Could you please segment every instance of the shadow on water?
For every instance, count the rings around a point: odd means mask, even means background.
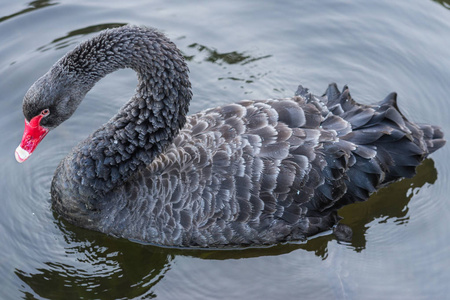
[[[450,1],[448,0],[432,0],[437,3],[438,3],[444,7],[450,10]]]
[[[15,274],[32,289],[34,295],[48,299],[102,299],[155,298],[150,289],[162,279],[169,268],[173,256],[136,243],[132,243],[126,240],[114,238],[74,227],[61,219],[55,214],[57,224],[61,231],[67,244],[61,261],[45,262],[43,267],[36,269],[36,273],[30,274],[18,269],[15,270]],[[29,289],[22,289],[26,299],[34,299]]]
[[[99,32],[106,29],[120,27],[125,25],[128,23],[104,23],[86,27],[68,32],[65,36],[57,38],[52,41],[48,44],[38,48],[37,51],[43,52],[47,51],[51,49],[62,49],[74,44],[78,44],[80,42],[78,38],[74,38],[78,36],[83,36],[89,34]]]
[[[185,59],[190,62],[199,62],[197,63],[205,62],[217,65],[223,67],[224,70],[233,65],[244,66],[242,65],[252,64],[260,60],[272,57],[272,55],[253,56],[246,51],[242,52],[235,51],[227,52],[221,52],[216,49],[196,43],[194,43],[187,46],[188,49],[192,49],[197,51],[197,53],[192,55],[184,54]],[[241,68],[234,76],[234,71],[228,71],[228,76],[219,77],[218,80],[228,80],[242,82],[248,84],[264,77],[268,73],[247,74],[243,74]]]
[[[152,288],[160,281],[171,268],[171,264],[175,256],[187,256],[205,259],[220,260],[282,255],[300,249],[311,252],[325,260],[328,256],[328,242],[335,240],[333,235],[318,236],[303,243],[290,243],[269,247],[223,250],[176,249],[145,245],[111,237],[95,232],[76,227],[63,220],[55,214],[56,224],[61,231],[66,243],[64,252],[65,262],[47,262],[33,273],[29,273],[16,269],[15,274],[38,296],[51,299],[72,299],[110,299],[139,297],[144,298],[153,298]],[[373,220],[379,220],[379,224],[391,219],[398,225],[408,223],[408,204],[414,194],[426,184],[433,184],[437,178],[437,173],[432,159],[427,159],[419,166],[415,177],[397,182],[373,195],[369,201],[351,205],[340,210],[340,215],[344,217],[344,222],[352,228],[354,233],[353,240],[347,246],[358,252],[366,248],[365,234]],[[29,289],[22,289],[26,299],[33,299]],[[74,265],[68,265],[67,256],[71,258]]]
[[[390,219],[397,225],[402,225],[408,223],[409,219],[408,210],[408,203],[417,192],[426,184],[433,184],[437,179],[437,172],[432,159],[426,159],[417,169],[417,174],[412,178],[404,179],[378,191],[367,201],[358,203],[344,207],[339,211],[339,215],[344,218],[341,222],[353,228],[353,237],[350,245],[358,252],[362,251],[366,246],[366,232],[370,227],[368,224],[376,220],[380,223],[385,223]]]
[[[28,2],[28,7],[18,12],[6,16],[0,17],[0,23],[23,14],[27,13],[43,8],[59,4],[60,3],[56,1],[46,0],[36,0],[38,1],[33,1],[29,3]]]
[[[235,51],[222,53],[217,51],[217,50],[197,43],[193,43],[188,46],[188,48],[196,49],[200,53],[205,53],[204,61],[205,61],[221,65],[224,63],[230,65],[237,64],[241,65],[245,65],[252,62],[271,57],[273,55],[267,55],[258,57],[254,57],[244,52],[239,52]],[[186,60],[190,61],[194,60],[194,55],[190,56],[185,56]]]

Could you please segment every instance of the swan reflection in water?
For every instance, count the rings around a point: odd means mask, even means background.
[[[223,251],[213,250],[197,250],[164,248],[136,243],[123,239],[117,239],[93,231],[85,230],[70,224],[55,214],[55,221],[66,243],[65,249],[66,255],[63,261],[49,261],[33,272],[27,272],[17,269],[15,273],[27,287],[23,287],[24,298],[27,294],[34,293],[39,297],[52,299],[63,298],[70,295],[86,299],[145,298],[155,297],[154,288],[168,272],[178,272],[177,268],[172,266],[173,259],[178,256],[192,257],[209,260],[231,260],[269,256],[283,255],[295,251],[301,256],[304,251],[312,252],[325,261],[329,258],[328,244],[337,242],[335,236],[329,232],[325,235],[314,237],[303,243],[293,243],[281,244],[270,247],[250,248]],[[391,224],[402,225],[409,221],[408,203],[421,188],[434,183],[437,178],[437,172],[432,159],[427,159],[418,167],[416,176],[410,179],[404,179],[376,193],[367,201],[347,206],[338,212],[343,218],[342,222],[350,226],[354,232],[352,240],[339,246],[348,251],[362,252],[366,247],[366,232],[370,228],[388,220],[392,220]]]

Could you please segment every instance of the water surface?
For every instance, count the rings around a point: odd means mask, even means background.
[[[22,98],[29,86],[69,49],[103,29],[128,24],[154,26],[165,32],[182,50],[189,64],[194,94],[190,112],[247,98],[254,99],[292,96],[299,83],[320,95],[330,82],[349,85],[354,98],[363,103],[374,103],[396,90],[401,111],[411,120],[439,124],[450,135],[449,103],[450,87],[450,4],[445,1],[416,0],[399,2],[335,1],[229,1],[225,2],[145,1],[140,0],[99,2],[87,1],[17,1],[0,3],[0,101],[2,116],[0,120],[0,159],[2,166],[0,173],[0,299],[136,299],[156,297],[162,299],[382,299],[444,299],[449,294],[450,266],[449,195],[450,151],[448,146],[435,153],[419,167],[417,177],[398,182],[374,195],[366,202],[348,206],[340,211],[344,223],[353,228],[354,238],[350,244],[339,243],[328,233],[305,242],[254,249],[219,251],[177,250],[138,244],[74,227],[52,212],[49,191],[51,179],[58,163],[71,148],[101,124],[107,121],[132,94],[137,79],[131,70],[124,70],[108,76],[94,88],[72,118],[47,136],[30,159],[24,164],[16,164],[13,153],[23,133]]]

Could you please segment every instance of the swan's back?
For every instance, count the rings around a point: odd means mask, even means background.
[[[137,174],[123,186],[117,188],[108,195],[107,207],[101,209],[103,216],[99,219],[101,231],[115,235],[158,244],[181,246],[206,246],[264,244],[301,239],[331,228],[339,221],[335,210],[344,205],[367,199],[372,192],[384,185],[400,178],[413,176],[417,165],[429,154],[443,145],[442,132],[436,127],[425,125],[421,127],[407,121],[398,110],[394,93],[376,106],[359,105],[351,99],[347,88],[341,93],[331,84],[324,97],[317,97],[300,87],[295,97],[289,99],[250,101],[243,101],[203,111],[188,117],[186,124],[170,146],[145,169]]]

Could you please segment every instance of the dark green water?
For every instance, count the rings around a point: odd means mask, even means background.
[[[291,96],[299,83],[320,95],[330,82],[349,85],[354,98],[363,103],[379,101],[392,91],[398,92],[400,109],[411,120],[441,125],[448,138],[450,134],[450,3],[445,1],[416,0],[406,1],[200,1],[73,1],[4,1],[0,1],[0,163],[0,299],[240,299],[445,299],[450,293],[450,248],[449,201],[450,149],[447,145],[425,161],[414,178],[401,181],[373,195],[369,201],[342,209],[343,222],[353,228],[354,237],[351,243],[341,245],[329,233],[304,243],[243,250],[211,251],[174,250],[142,245],[73,227],[52,212],[49,194],[50,182],[57,164],[75,144],[112,116],[132,94],[136,83],[134,72],[126,70],[108,76],[91,91],[74,116],[47,137],[24,165],[15,162],[14,153],[23,133],[22,98],[28,87],[60,57],[75,45],[102,29],[129,23],[157,27],[166,33],[180,48],[188,59],[194,94],[191,112],[237,100]]]

